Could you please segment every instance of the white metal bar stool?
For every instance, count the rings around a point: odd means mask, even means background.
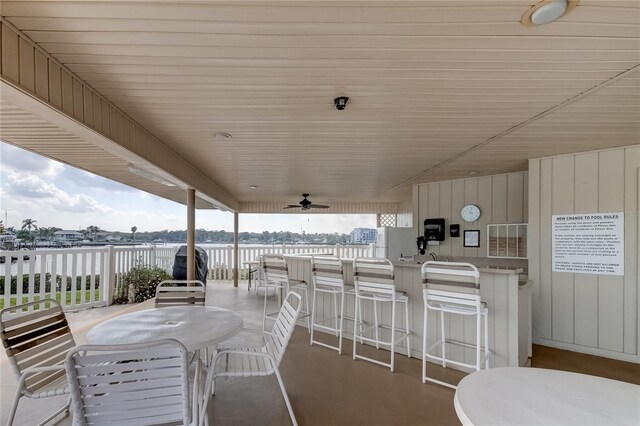
[[[355,292],[356,296],[355,307],[353,359],[362,359],[388,367],[394,372],[395,345],[406,338],[407,350],[407,357],[411,357],[409,316],[408,309],[408,296],[403,292],[395,291],[394,270],[392,263],[388,260],[383,258],[356,258],[353,263]],[[386,363],[357,354],[357,349],[356,339],[359,339],[361,343],[365,342],[375,344],[377,349],[381,346],[388,346],[391,352],[390,363]],[[391,303],[391,326],[379,324],[377,304]],[[372,325],[365,327],[362,310],[362,301],[373,301],[374,321]],[[396,326],[396,306],[399,303],[405,306],[405,329]],[[390,340],[383,340],[380,335],[381,328],[390,330],[391,336]],[[375,337],[365,337],[364,334],[371,330],[375,331]],[[397,331],[403,334],[398,339],[394,338]]]
[[[354,287],[345,285],[342,262],[337,256],[322,255],[320,256],[312,256],[311,261],[313,291],[311,311],[311,328],[310,345],[317,344],[337,351],[340,355],[342,351],[342,340],[344,329],[344,319],[354,320],[353,318],[345,317],[345,303],[346,295],[355,295]],[[318,295],[330,295],[333,302],[329,304],[330,316],[324,318],[318,319],[317,299]],[[338,346],[333,346],[313,339],[315,329],[333,332],[338,338]],[[333,315],[331,315],[331,306],[333,306]],[[338,307],[338,297],[340,297],[339,308]],[[325,325],[328,321],[330,325]]]
[[[269,288],[274,288],[277,296],[280,298],[282,289],[287,294],[291,291],[298,293],[304,293],[303,298],[303,307],[299,319],[306,317],[308,330],[310,333],[311,327],[308,293],[307,283],[303,280],[296,280],[289,278],[287,262],[284,256],[277,254],[265,254],[261,256],[261,262],[263,273],[262,277],[265,289],[264,294],[264,304],[263,331],[266,332],[266,320],[275,321],[279,311],[267,313],[267,296]]]
[[[422,264],[424,311],[422,378],[423,383],[430,381],[455,389],[457,387],[442,381],[427,377],[426,365],[427,359],[440,361],[445,369],[448,363],[478,371],[483,367],[489,369],[489,359],[491,352],[488,347],[488,308],[480,299],[480,273],[474,265],[467,263],[429,261]],[[476,321],[476,343],[469,343],[446,338],[445,314],[469,316],[475,316]],[[471,363],[447,358],[447,345],[455,345],[475,349],[475,362]],[[440,323],[440,336],[435,343],[427,348],[428,330],[428,315],[430,310],[439,313]],[[481,345],[482,335],[482,321],[484,321],[484,346]],[[440,355],[435,354],[431,351],[439,346]]]

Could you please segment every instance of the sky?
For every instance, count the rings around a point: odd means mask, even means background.
[[[7,227],[13,226],[18,230],[22,225],[22,220],[28,218],[35,220],[38,227],[55,227],[72,230],[85,229],[89,226],[97,226],[103,230],[128,232],[135,225],[139,232],[165,230],[186,230],[186,206],[156,196],[64,164],[0,141],[0,218]],[[239,214],[240,232],[284,231],[312,233],[348,233],[357,227],[376,227],[375,215],[269,214]],[[233,231],[233,213],[213,210],[196,210],[196,229]]]

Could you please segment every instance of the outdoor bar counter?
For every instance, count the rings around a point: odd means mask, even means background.
[[[531,354],[531,282],[520,279],[522,268],[502,268],[480,267],[480,288],[482,300],[487,304],[489,311],[489,336],[490,348],[493,352],[491,367],[516,366],[525,366]],[[413,334],[411,342],[412,356],[422,358],[423,316],[424,307],[422,292],[421,264],[406,262],[394,262],[396,290],[407,292],[409,299],[409,308],[410,328]],[[473,318],[462,318],[454,316],[444,322],[447,329],[447,337],[472,343],[475,341],[475,323]],[[309,300],[312,300],[311,270],[310,255],[286,255],[291,278],[303,280],[309,283]],[[331,296],[319,293],[316,306],[318,318],[334,316],[334,306]],[[458,347],[451,347],[447,349],[454,359],[469,361],[474,360],[475,354],[474,350]],[[430,310],[429,323],[429,345],[436,341],[437,314]],[[390,324],[391,308],[390,303],[382,303],[382,310],[378,310],[379,320],[385,324]],[[346,284],[353,284],[353,275],[352,258],[343,260]],[[354,298],[348,295],[345,305],[345,317],[353,317],[354,309]],[[404,327],[404,310],[401,305],[396,305],[396,322],[400,327]],[[364,320],[371,323],[373,318],[371,307],[364,305]],[[347,331],[343,337],[351,339],[353,323],[345,320]],[[404,341],[397,346],[397,353],[406,353],[406,346]]]

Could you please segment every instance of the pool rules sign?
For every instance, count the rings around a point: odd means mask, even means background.
[[[582,273],[612,275],[624,275],[624,213],[607,213],[556,215],[552,216],[553,235],[552,246],[553,272],[560,272]]]

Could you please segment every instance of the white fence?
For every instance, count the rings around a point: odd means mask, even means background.
[[[40,249],[28,251],[0,251],[0,285],[0,300],[3,307],[29,302],[47,297],[57,299],[65,309],[71,310],[110,305],[116,291],[123,292],[122,276],[136,266],[147,265],[160,267],[171,273],[177,247],[121,247],[107,246],[93,248]],[[267,253],[290,254],[333,254],[343,258],[372,257],[375,253],[375,247],[371,245],[294,245],[290,246],[239,246],[239,264],[240,278],[246,277],[247,270],[246,262],[257,259],[259,255]],[[233,247],[211,247],[203,246],[208,256],[209,280],[233,280]]]

